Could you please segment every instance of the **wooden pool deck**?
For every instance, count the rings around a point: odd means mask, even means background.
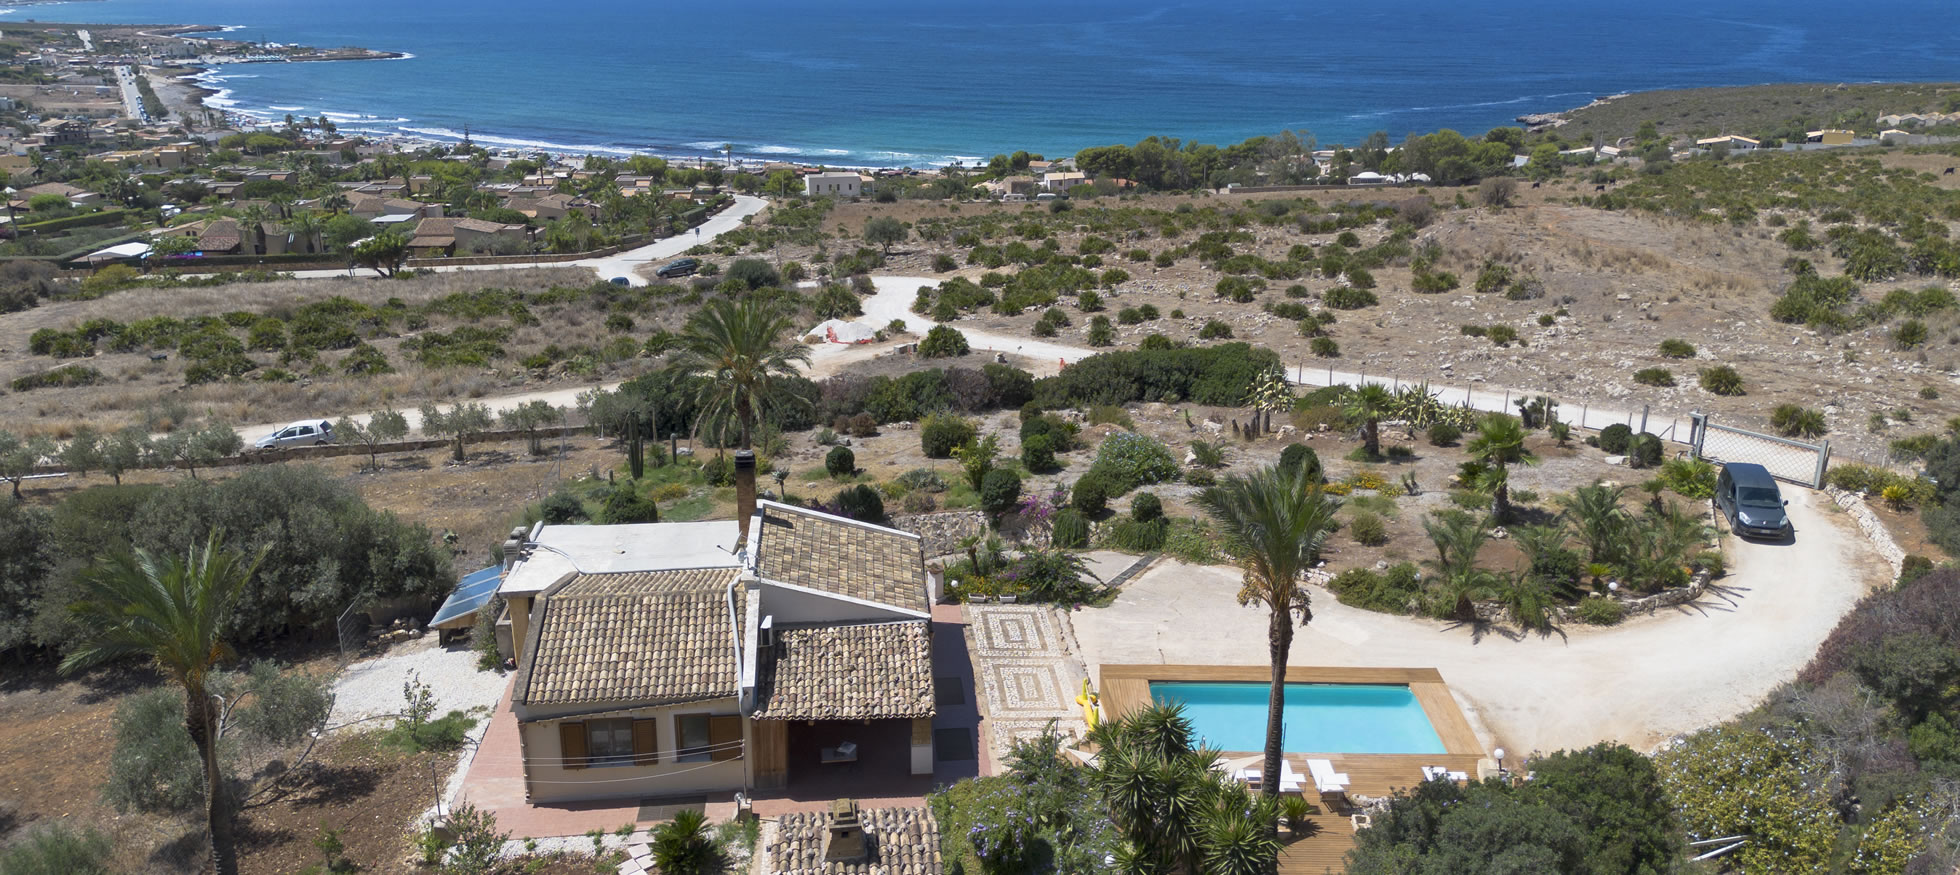
[[[1292,683],[1404,684],[1410,687],[1447,751],[1443,754],[1396,755],[1289,752],[1286,756],[1296,772],[1306,776],[1308,758],[1331,760],[1336,771],[1349,774],[1348,794],[1380,797],[1420,783],[1424,766],[1442,766],[1476,776],[1481,758],[1487,756],[1465,716],[1451,696],[1439,672],[1431,668],[1376,668],[1288,667],[1286,681]],[[1104,665],[1101,670],[1099,692],[1104,713],[1114,718],[1150,703],[1149,681],[1239,681],[1270,682],[1270,668],[1263,666],[1165,665]],[[1280,858],[1279,872],[1289,875],[1344,871],[1344,854],[1354,845],[1354,829],[1347,813],[1323,811],[1313,818],[1316,828],[1303,837],[1285,836],[1288,843]],[[1232,751],[1228,754],[1253,754],[1259,751]],[[1318,803],[1316,794],[1309,793],[1309,800]]]

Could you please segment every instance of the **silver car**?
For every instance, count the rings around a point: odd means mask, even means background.
[[[311,446],[331,444],[335,439],[331,422],[322,419],[301,421],[290,424],[256,441],[255,446],[259,450],[278,449],[299,446]]]

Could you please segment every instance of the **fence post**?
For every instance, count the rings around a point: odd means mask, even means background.
[[[1648,420],[1651,404],[1643,405],[1643,409],[1641,413],[1641,424],[1637,433],[1646,433],[1648,429]]]
[[[1579,420],[1579,424],[1582,429],[1587,428],[1587,415],[1589,411],[1589,403],[1582,403],[1582,414]]]
[[[1508,412],[1511,407],[1510,402],[1510,389],[1505,389],[1503,405],[1501,407],[1501,412]]]
[[[1828,439],[1821,442],[1814,474],[1812,488],[1819,489],[1823,488],[1830,451],[1830,443]]]

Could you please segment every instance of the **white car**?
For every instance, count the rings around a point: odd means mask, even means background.
[[[313,446],[333,443],[335,439],[331,423],[324,419],[299,421],[288,425],[260,439],[255,443],[255,447],[261,450],[278,449],[299,446]]]

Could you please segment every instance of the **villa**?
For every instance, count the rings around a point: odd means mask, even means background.
[[[1717,137],[1703,138],[1695,141],[1696,148],[1709,149],[1724,145],[1732,151],[1751,150],[1760,148],[1760,141],[1751,138],[1732,135],[1726,135]]]
[[[777,789],[802,780],[823,781],[841,771],[873,783],[933,774],[934,760],[931,603],[937,598],[916,534],[755,498],[753,454],[736,453],[738,520],[629,525],[547,526],[512,533],[500,594],[508,601],[518,668],[510,700],[523,754],[526,799],[534,804]]]
[[[822,196],[847,198],[860,196],[869,192],[869,187],[865,178],[855,171],[825,171],[804,176],[805,194],[812,196]]]

